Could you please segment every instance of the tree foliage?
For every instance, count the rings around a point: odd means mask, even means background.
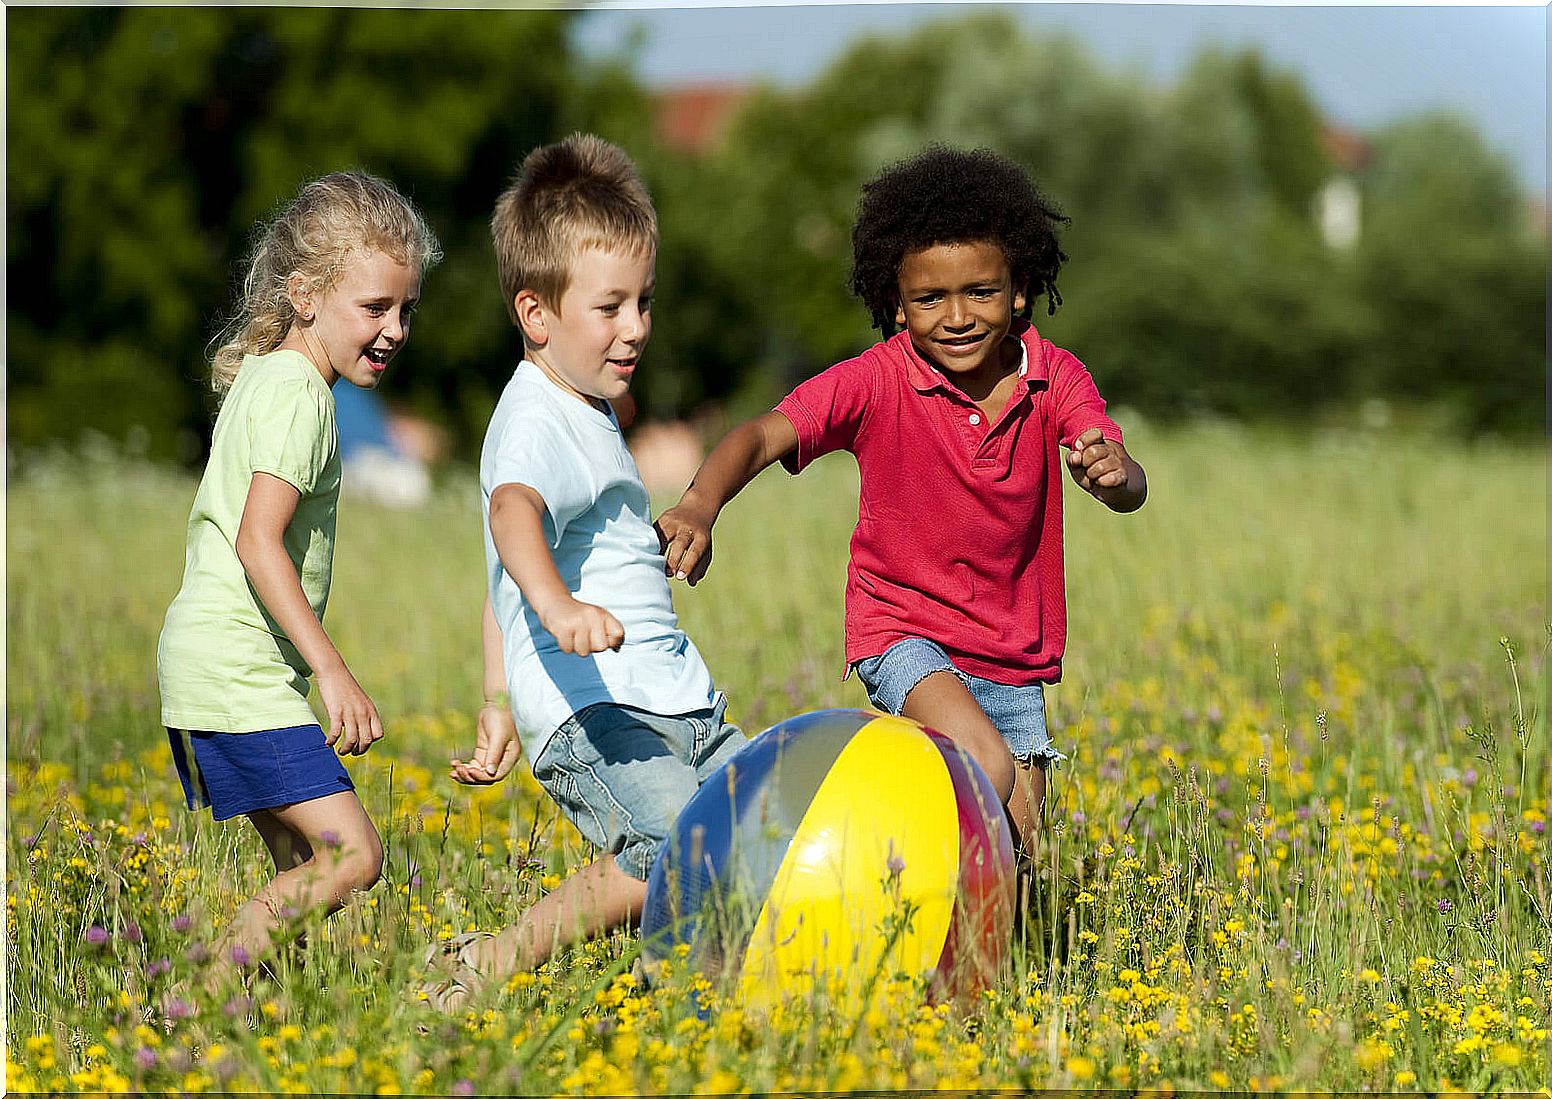
[[[757,405],[876,338],[845,286],[859,185],[883,165],[934,141],[994,147],[1026,166],[1071,217],[1060,314],[1036,323],[1091,364],[1108,396],[1155,414],[1306,415],[1329,403],[1378,394],[1449,402],[1465,430],[1537,427],[1544,375],[1545,237],[1527,229],[1522,189],[1467,124],[1443,116],[1405,120],[1376,134],[1362,175],[1362,234],[1350,253],[1322,241],[1311,210],[1335,170],[1322,145],[1320,116],[1299,80],[1248,51],[1207,50],[1169,87],[1100,64],[1074,39],[1029,34],[1006,14],[974,14],[855,44],[805,88],[756,90],[710,156],[687,156],[657,143],[652,103],[623,58],[583,64],[569,45],[574,12],[550,10],[15,8],[8,32],[8,437],[24,447],[93,430],[142,441],[152,454],[197,459],[211,420],[205,346],[228,311],[251,231],[310,176],[352,165],[390,177],[423,207],[443,242],[447,260],[428,280],[416,335],[395,369],[388,392],[447,425],[470,454],[519,347],[500,304],[487,228],[492,202],[529,148],[584,128],[619,142],[639,161],[664,225],[653,348],[636,395],[648,414],[682,414],[709,400]]]

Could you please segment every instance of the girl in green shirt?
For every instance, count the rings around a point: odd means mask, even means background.
[[[266,952],[285,912],[337,908],[379,879],[382,843],[336,753],[362,755],[383,735],[379,715],[321,626],[329,589],[340,469],[332,387],[339,380],[372,389],[408,336],[423,273],[440,258],[437,242],[419,212],[388,183],[359,172],[329,174],[306,185],[260,236],[245,278],[241,308],[213,360],[213,384],[224,396],[213,434],[210,457],[190,513],[183,583],[167,613],[157,652],[163,720],[190,810],[209,807],[217,821],[244,814],[257,830],[274,860],[275,876],[242,908],[222,934],[206,982],[209,986]],[[307,702],[309,676],[316,676],[328,726],[321,725]]]

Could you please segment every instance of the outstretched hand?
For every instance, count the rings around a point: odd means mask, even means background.
[[[509,774],[521,756],[521,746],[510,708],[497,702],[488,702],[481,708],[477,721],[475,750],[469,760],[450,759],[450,776],[459,782],[468,785],[489,785],[501,781]]]
[[[663,512],[654,525],[660,540],[660,547],[665,557],[666,574],[671,578],[683,580],[693,586],[704,576],[712,560],[711,523],[697,512],[682,503]]]
[[[1087,429],[1075,439],[1067,456],[1069,471],[1079,487],[1092,493],[1097,488],[1117,489],[1125,487],[1128,481],[1127,456],[1121,442],[1105,439],[1100,429],[1096,427]]]

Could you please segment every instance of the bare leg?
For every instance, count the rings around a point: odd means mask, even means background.
[[[991,781],[1000,802],[1006,804],[1015,787],[1015,763],[1002,734],[990,720],[962,682],[951,672],[945,670],[928,674],[907,694],[902,711],[903,715],[950,737],[974,759]]]
[[[1006,805],[1010,822],[1013,828],[1016,858],[1020,862],[1028,861],[1033,855],[1033,844],[1043,817],[1046,776],[1044,768],[1028,763],[1015,761],[1015,783]]]
[[[463,960],[491,980],[503,980],[511,974],[536,968],[561,948],[601,935],[639,919],[645,899],[646,883],[626,874],[611,855],[605,854],[575,873],[526,911],[519,920],[490,939],[483,940],[469,947]]]
[[[292,831],[278,820],[270,810],[264,809],[248,814],[248,818],[259,833],[269,851],[277,874],[305,864],[314,855],[305,838]]]
[[[231,969],[233,952],[239,948],[253,960],[270,950],[272,935],[281,925],[281,913],[289,906],[303,912],[320,906],[329,914],[343,906],[354,892],[368,889],[380,877],[383,854],[379,835],[353,791],[343,791],[320,798],[266,810],[249,816],[274,857],[278,874],[239,910],[217,944],[210,981],[217,982]]]

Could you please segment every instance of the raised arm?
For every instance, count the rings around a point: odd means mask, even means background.
[[[384,733],[374,704],[358,684],[308,603],[293,562],[284,547],[283,536],[296,511],[300,496],[295,486],[269,473],[253,473],[235,544],[236,553],[263,606],[315,674],[329,722],[325,741],[343,753],[364,754]]]
[[[624,628],[610,611],[575,599],[558,573],[543,530],[544,500],[533,488],[516,482],[497,486],[490,500],[490,530],[500,561],[538,617],[543,628],[554,636],[564,652],[584,656],[621,647],[624,639]]]
[[[664,512],[656,522],[669,576],[694,584],[705,575],[712,558],[711,530],[723,507],[761,471],[795,451],[799,439],[791,422],[780,412],[772,411],[750,420],[728,433],[704,460],[678,504]]]

